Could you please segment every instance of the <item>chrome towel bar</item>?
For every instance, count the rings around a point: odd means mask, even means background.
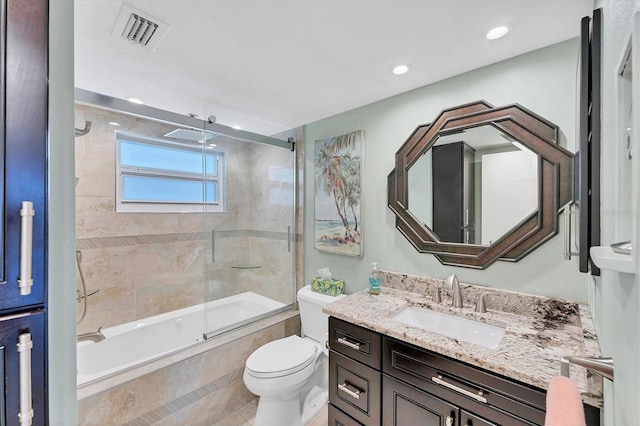
[[[574,364],[583,367],[608,379],[613,381],[614,377],[614,363],[613,358],[608,357],[606,358],[586,357],[580,356],[568,356],[566,357],[562,357],[560,361],[561,362],[560,373],[562,376],[569,377],[570,364]]]

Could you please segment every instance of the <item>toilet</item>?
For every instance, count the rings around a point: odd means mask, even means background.
[[[328,316],[322,312],[324,306],[344,296],[333,297],[311,291],[311,286],[305,286],[297,292],[302,328],[302,338],[295,335],[269,342],[253,352],[246,361],[243,379],[246,386],[251,392],[259,396],[259,400],[254,426],[275,425],[279,426],[292,425],[303,425],[310,421],[326,404],[328,397],[328,350],[325,345],[328,338]]]

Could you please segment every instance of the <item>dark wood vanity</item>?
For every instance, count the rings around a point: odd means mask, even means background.
[[[426,425],[459,426],[496,425],[544,425],[546,391],[453,359],[332,317],[329,320],[329,425]],[[600,409],[584,404],[587,425],[600,425]]]

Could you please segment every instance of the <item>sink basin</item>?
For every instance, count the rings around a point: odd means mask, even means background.
[[[447,336],[453,338],[483,346],[490,349],[497,348],[505,332],[504,328],[456,316],[443,313],[420,307],[410,306],[395,315],[392,319],[403,323]]]

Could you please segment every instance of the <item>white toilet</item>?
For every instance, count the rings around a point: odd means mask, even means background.
[[[253,393],[260,396],[254,426],[275,425],[279,426],[292,425],[303,425],[310,421],[326,404],[328,395],[328,351],[325,346],[328,336],[328,316],[321,311],[324,306],[344,296],[333,297],[313,292],[309,286],[305,286],[297,292],[301,321],[303,338],[294,335],[267,343],[256,350],[247,359],[243,377],[246,387]]]

